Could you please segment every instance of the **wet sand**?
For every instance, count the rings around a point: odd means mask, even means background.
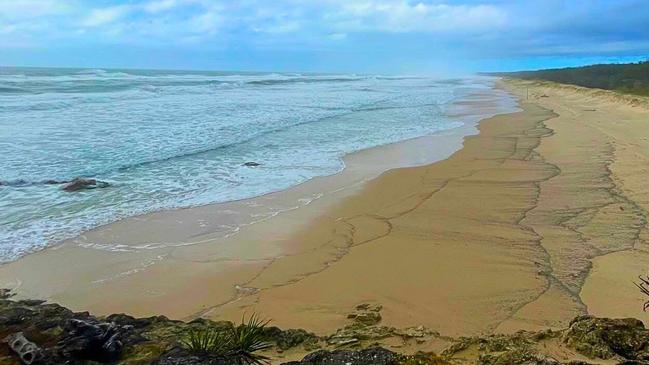
[[[326,190],[326,196],[275,215],[261,215],[261,220],[226,238],[216,227],[225,220],[222,210],[249,209],[254,213],[260,205],[236,203],[165,212],[130,219],[94,230],[76,239],[0,267],[0,285],[17,288],[20,296],[49,299],[76,309],[99,313],[125,312],[141,316],[161,313],[176,318],[208,317],[235,320],[254,310],[281,327],[305,328],[318,333],[329,333],[347,323],[346,316],[357,303],[382,304],[383,325],[399,327],[422,325],[451,336],[564,326],[576,315],[589,312],[601,316],[642,316],[642,296],[632,284],[636,276],[644,273],[649,263],[646,222],[649,188],[644,182],[649,175],[649,114],[645,102],[611,93],[543,83],[511,81],[502,86],[519,96],[521,111],[485,119],[479,125],[480,134],[464,138],[463,147],[447,159],[422,166],[393,169],[367,181],[385,170],[408,163],[415,165],[448,156],[463,138],[447,138],[442,145],[429,137],[357,154],[344,173],[261,198],[292,202]],[[411,159],[413,151],[421,153],[419,163]],[[479,100],[486,114],[494,108]]]

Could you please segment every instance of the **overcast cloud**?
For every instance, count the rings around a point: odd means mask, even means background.
[[[487,1],[327,0],[243,0],[237,1],[175,0],[122,1],[44,0],[0,0],[0,65],[174,68],[264,70],[379,72],[431,72],[529,68],[597,62],[636,60],[649,55],[649,0],[556,0],[532,1],[498,0]]]

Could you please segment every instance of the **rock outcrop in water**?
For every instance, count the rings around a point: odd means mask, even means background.
[[[62,190],[72,192],[87,189],[104,188],[110,185],[106,182],[101,181],[94,179],[87,179],[78,177],[68,182],[63,186]]]
[[[243,166],[248,167],[257,167],[261,165],[260,163],[252,161],[248,162],[245,162],[243,165]]]
[[[104,188],[110,186],[110,184],[106,182],[94,179],[77,177],[71,180],[60,180],[50,179],[39,181],[30,181],[23,179],[8,181],[0,181],[0,186],[19,187],[25,187],[43,185],[64,185],[61,190],[70,191],[76,191],[86,189]]]
[[[604,359],[607,364],[649,364],[649,332],[638,319],[611,319],[583,316],[575,318],[567,329],[559,331],[520,332],[513,334],[496,334],[476,337],[450,338],[422,327],[398,329],[381,325],[380,306],[359,305],[349,317],[353,323],[329,336],[320,337],[303,330],[282,330],[276,327],[265,328],[266,335],[273,348],[266,354],[272,357],[272,363],[291,365],[417,365],[468,364],[492,365],[523,364],[531,365],[582,364],[598,364]],[[234,326],[231,322],[200,319],[189,322],[171,320],[163,316],[144,318],[135,318],[124,314],[96,317],[86,312],[75,313],[61,306],[36,300],[11,300],[9,291],[0,291],[0,339],[4,339],[0,345],[0,364],[123,364],[192,365],[204,364],[221,365],[241,365],[241,358],[214,355],[189,351],[181,342],[190,331],[201,329],[225,330]],[[432,343],[443,344],[439,356],[432,351],[422,352],[418,348],[427,348]],[[281,360],[289,358],[302,360]]]

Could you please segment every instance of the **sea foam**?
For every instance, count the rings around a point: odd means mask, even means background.
[[[315,177],[335,173],[343,168],[342,156],[354,151],[403,140],[457,127],[462,124],[448,117],[446,108],[469,87],[485,87],[471,80],[442,81],[428,78],[349,75],[327,75],[109,70],[23,69],[0,68],[0,181],[7,183],[0,186],[0,261],[7,261],[94,227],[126,217],[153,211],[247,198],[286,188]],[[62,191],[59,185],[42,183],[49,180],[66,181],[78,176],[90,177],[109,182],[111,187],[72,193]],[[256,168],[243,165],[250,161],[260,163]]]

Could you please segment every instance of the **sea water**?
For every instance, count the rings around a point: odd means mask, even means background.
[[[387,77],[368,75],[208,72],[11,68],[0,68],[0,262],[11,260],[99,225],[151,211],[243,199],[287,188],[317,176],[332,174],[344,168],[342,157],[347,153],[459,127],[461,123],[448,117],[447,108],[470,88],[485,87],[485,80],[466,79],[444,80],[421,77]],[[68,181],[76,177],[86,177],[108,182],[110,187],[68,193],[51,181]],[[257,163],[256,167],[246,166],[247,161]]]

